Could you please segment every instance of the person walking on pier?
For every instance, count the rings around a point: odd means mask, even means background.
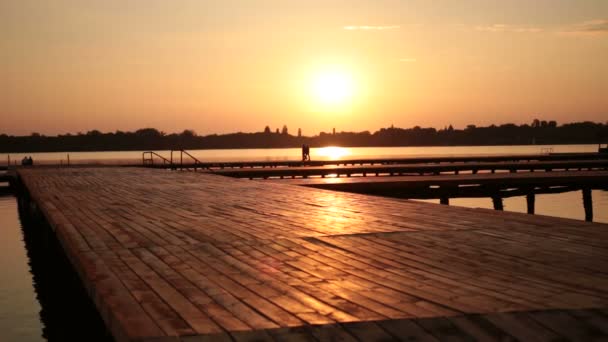
[[[303,144],[302,147],[302,161],[310,161],[310,148],[307,144]]]

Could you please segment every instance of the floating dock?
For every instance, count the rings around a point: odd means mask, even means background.
[[[284,160],[225,162],[205,162],[197,159],[187,151],[181,150],[176,150],[164,155],[152,151],[142,152],[142,165],[154,168],[166,168],[170,167],[179,168],[229,169],[242,168],[265,168],[315,166],[349,166],[400,165],[434,163],[507,162],[555,161],[604,160],[608,159],[607,155],[599,153],[559,153],[537,154],[493,155],[465,156],[441,156],[390,158],[371,158],[323,160],[315,160],[303,162],[299,160]]]
[[[364,177],[301,178],[276,180],[279,182],[313,187],[323,189],[399,198],[416,199],[440,199],[441,204],[449,204],[450,198],[488,197],[492,199],[495,209],[503,210],[503,199],[516,196],[526,196],[528,214],[535,214],[535,196],[541,194],[551,194],[578,191],[582,191],[582,204],[587,222],[593,220],[592,190],[603,190],[608,191],[608,171],[556,171],[548,172],[494,173],[427,176]]]
[[[354,340],[367,341],[401,339],[429,340],[544,340],[557,339],[584,340],[608,338],[608,224],[479,209],[469,209],[325,190],[282,183],[231,178],[206,173],[182,172],[145,168],[107,168],[19,169],[19,177],[34,204],[46,217],[116,341],[291,340]]]
[[[225,169],[215,170],[213,172],[220,175],[242,178],[254,179],[259,178],[298,178],[337,176],[349,177],[353,175],[366,176],[371,175],[380,176],[423,175],[427,174],[436,175],[448,173],[457,175],[462,172],[466,172],[475,174],[481,171],[492,173],[501,172],[550,172],[558,170],[566,171],[573,170],[608,170],[608,160],[580,160],[570,161],[543,161],[493,162],[469,162],[429,164],[381,165],[301,167]]]

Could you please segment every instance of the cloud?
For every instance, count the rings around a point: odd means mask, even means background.
[[[555,27],[544,29],[539,27],[503,24],[496,24],[481,26],[476,26],[472,28],[476,31],[494,33],[540,33],[544,32],[575,36],[595,36],[608,34],[608,19],[595,19],[569,25],[561,28]]]
[[[346,30],[355,30],[372,31],[391,30],[398,29],[401,27],[398,25],[391,25],[375,26],[359,25],[355,25],[353,26],[344,26],[343,29]]]
[[[417,61],[417,59],[415,58],[400,58],[399,61],[402,62],[409,63],[413,63]]]
[[[572,25],[559,32],[567,35],[595,35],[608,34],[608,19],[598,19],[596,20],[592,20]]]
[[[501,32],[516,33],[538,33],[543,31],[543,29],[537,27],[525,26],[510,25],[502,24],[492,24],[494,25],[482,26],[476,26],[474,30],[485,32],[490,32],[497,33]]]

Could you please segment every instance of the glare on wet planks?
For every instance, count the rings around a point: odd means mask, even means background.
[[[256,338],[267,339],[298,338],[321,340],[333,338],[372,340],[418,336],[430,340],[447,338],[445,334],[468,338],[509,336],[523,339],[530,336],[577,337],[608,336],[608,225],[556,218],[446,206],[315,189],[286,184],[229,178],[209,174],[138,168],[67,168],[59,169],[23,169],[18,172],[24,184],[54,230],[116,340],[140,340],[176,336],[185,339],[194,335],[240,339]],[[565,331],[559,327],[568,321],[575,328]]]

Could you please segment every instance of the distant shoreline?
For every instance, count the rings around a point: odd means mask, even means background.
[[[295,136],[288,133],[287,127],[273,132],[267,126],[263,132],[245,133],[216,134],[201,136],[190,130],[186,130],[181,133],[168,134],[153,128],[146,128],[131,132],[122,132],[104,133],[97,131],[90,131],[84,134],[49,136],[33,133],[29,136],[9,136],[5,134],[0,135],[0,153],[69,152],[147,151],[171,150],[264,149],[287,148],[298,148],[305,144],[314,148],[326,146],[355,147],[440,147],[467,146],[507,146],[595,144],[608,142],[608,123],[581,122],[559,125],[554,121],[535,121],[530,125],[526,124],[522,125],[509,124],[480,127],[471,124],[464,129],[455,129],[449,126],[442,129],[414,127],[405,129],[393,127],[383,128],[374,132],[323,132],[315,136]]]

